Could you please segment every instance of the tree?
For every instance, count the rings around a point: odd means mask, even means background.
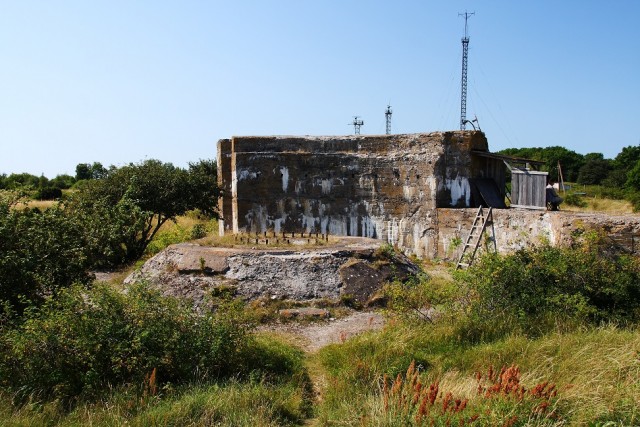
[[[594,161],[599,160],[604,160],[604,155],[601,153],[593,152],[595,153],[588,153],[583,156],[584,162]]]
[[[5,180],[5,187],[10,190],[23,189],[34,189],[38,187],[40,183],[40,177],[27,173],[22,173],[18,174],[12,174],[8,176]]]
[[[59,174],[54,178],[50,180],[50,185],[61,190],[71,188],[76,181],[74,177],[67,174]]]
[[[215,163],[211,161],[201,161],[190,165],[188,170],[178,168],[169,163],[163,163],[157,160],[148,160],[138,164],[132,164],[116,169],[109,170],[105,177],[101,179],[88,181],[86,186],[80,188],[77,194],[68,205],[69,210],[81,218],[86,224],[85,230],[91,230],[91,235],[100,237],[91,239],[93,251],[98,260],[102,257],[102,262],[113,264],[135,260],[143,254],[146,248],[163,224],[190,210],[197,209],[206,214],[215,216],[218,194]]]
[[[91,178],[94,179],[101,179],[106,177],[108,173],[108,170],[99,162],[94,162],[91,166]]]
[[[628,146],[623,148],[613,161],[613,167],[616,169],[622,170],[626,172],[633,168],[640,159],[640,145],[636,146]]]
[[[559,180],[559,175],[557,167],[558,163],[560,163],[562,170],[564,181],[576,181],[578,177],[580,167],[584,164],[584,157],[574,151],[558,146],[552,146],[543,148],[513,148],[502,150],[498,153],[535,160],[544,161],[545,165],[540,169],[549,172],[549,178],[553,180]]]
[[[578,179],[579,170],[585,162],[583,156],[571,150],[558,146],[544,148],[543,160],[545,161],[552,180],[559,180],[557,165],[560,164],[565,182],[566,181],[574,182]]]
[[[640,160],[638,160],[633,168],[628,171],[627,175],[627,179],[626,184],[627,188],[631,190],[636,192],[640,192]]]
[[[76,173],[75,177],[76,181],[92,179],[91,166],[87,163],[81,163],[76,166]]]
[[[604,159],[603,155],[599,153],[592,153],[585,155],[585,164],[580,168],[577,183],[584,185],[598,185],[609,176],[609,173],[611,169],[611,161]]]
[[[217,163],[213,160],[204,160],[202,159],[194,163],[189,163],[189,183],[193,197],[192,204],[204,214],[210,217],[217,217],[217,202],[219,195],[219,189],[217,183]]]
[[[50,186],[39,187],[33,196],[37,200],[56,200],[62,198],[62,190],[56,187]]]

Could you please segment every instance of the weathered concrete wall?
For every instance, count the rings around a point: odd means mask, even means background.
[[[222,139],[218,141],[217,149],[218,181],[218,186],[222,191],[218,203],[218,210],[220,214],[219,227],[219,231],[221,235],[232,230],[232,210],[231,187],[232,178],[231,169],[231,140],[227,139]]]
[[[437,251],[437,239],[434,223],[435,207],[469,207],[471,202],[469,178],[479,173],[471,155],[471,149],[487,151],[487,142],[483,132],[457,131],[422,134],[371,136],[305,137],[233,137],[230,145],[223,141],[219,143],[219,168],[222,175],[221,187],[225,196],[221,206],[225,222],[221,230],[234,232],[297,231],[315,232],[382,239],[406,248],[420,256],[432,257]]]
[[[554,245],[567,245],[571,243],[572,237],[586,230],[593,229],[600,230],[609,235],[640,235],[640,215],[612,215],[592,213],[580,213],[561,211],[556,212],[522,209],[493,210],[494,228],[497,246],[500,253],[508,253],[547,241]],[[438,238],[436,254],[433,258],[458,260],[462,246],[459,242],[466,239],[478,209],[437,209],[437,234]]]

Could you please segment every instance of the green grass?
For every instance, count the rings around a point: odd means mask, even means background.
[[[111,389],[106,388],[99,394],[99,398],[82,398],[70,407],[60,400],[38,400],[34,397],[21,404],[11,404],[15,397],[5,392],[0,392],[0,425],[5,426],[118,426],[122,425],[143,426],[191,426],[210,425],[233,426],[276,426],[299,425],[312,414],[311,387],[302,351],[275,337],[260,334],[254,337],[251,351],[243,361],[243,365],[254,366],[254,370],[237,377],[222,381],[196,382],[178,386],[167,383],[159,383],[156,388],[147,383],[143,388],[133,384]]]
[[[640,358],[640,333],[636,330],[622,330],[611,327],[599,328],[570,333],[552,333],[534,340],[521,336],[511,336],[496,342],[477,345],[466,345],[461,343],[450,325],[426,326],[420,327],[397,324],[388,327],[383,331],[358,337],[344,344],[327,347],[317,356],[327,371],[329,388],[325,391],[325,398],[317,410],[321,425],[333,425],[342,419],[341,425],[360,425],[360,420],[367,420],[365,425],[387,425],[380,384],[385,373],[391,378],[404,373],[413,359],[423,373],[425,382],[439,380],[441,389],[470,400],[470,405],[478,399],[475,372],[486,372],[490,366],[497,368],[514,364],[520,367],[523,383],[529,388],[543,381],[550,381],[558,387],[557,409],[560,418],[568,425],[586,425],[592,422],[620,422],[622,426],[640,424]]]
[[[147,247],[145,253],[145,258],[156,254],[170,245],[187,241],[194,240],[194,229],[199,228],[203,229],[207,236],[211,236],[217,233],[218,229],[218,223],[216,219],[210,220],[200,217],[196,212],[190,212],[186,215],[178,217],[175,222],[169,221],[164,224]]]
[[[0,423],[4,426],[85,426],[89,425],[100,426],[198,426],[207,425],[236,426],[276,426],[299,425],[308,416],[304,393],[293,383],[273,385],[262,382],[230,382],[225,384],[196,385],[186,389],[171,392],[161,397],[142,397],[137,394],[121,391],[99,402],[82,404],[70,412],[66,412],[54,402],[44,403],[33,402],[18,409],[11,406],[5,395],[0,405]]]

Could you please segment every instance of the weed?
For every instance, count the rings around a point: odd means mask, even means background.
[[[491,366],[486,375],[479,372],[475,375],[477,383],[477,395],[469,398],[457,396],[443,388],[439,380],[429,381],[426,375],[420,373],[412,361],[404,377],[400,374],[391,383],[386,375],[383,380],[381,403],[385,413],[385,421],[390,425],[425,426],[436,425],[507,425],[512,426],[522,421],[537,420],[537,425],[550,424],[558,421],[558,413],[554,410],[557,400],[556,386],[548,382],[539,383],[529,390],[521,383],[520,369],[515,365],[503,367],[498,374]]]

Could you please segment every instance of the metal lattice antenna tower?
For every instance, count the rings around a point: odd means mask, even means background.
[[[461,108],[460,129],[465,131],[466,125],[466,111],[467,89],[467,78],[468,56],[468,46],[469,42],[468,31],[468,26],[467,22],[469,17],[475,14],[475,12],[468,13],[466,10],[464,13],[459,13],[459,16],[464,16],[465,22],[465,29],[464,36],[462,39],[462,46],[463,50],[462,61],[461,95]]]
[[[350,125],[354,126],[354,134],[356,135],[360,135],[360,129],[363,124],[364,126],[364,121],[361,119],[359,119],[359,116],[354,116],[354,120],[353,121]]]
[[[390,135],[391,133],[391,122],[392,110],[390,106],[390,104],[389,103],[385,112],[386,126],[386,135]]]

